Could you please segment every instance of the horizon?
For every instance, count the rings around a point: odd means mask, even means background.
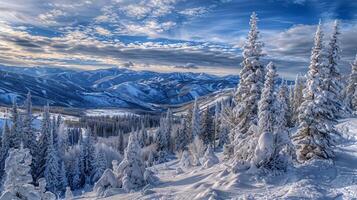
[[[48,2],[19,0],[15,1],[0,0],[0,6],[3,11],[0,15],[0,48],[4,49],[0,61],[1,65],[25,67],[46,66],[74,69],[75,68],[89,70],[101,68],[123,67],[135,70],[144,70],[162,72],[203,72],[220,76],[229,75],[238,75],[241,61],[241,47],[245,40],[249,26],[249,17],[254,10],[257,14],[259,19],[258,26],[261,33],[261,40],[265,43],[263,64],[267,64],[270,60],[275,63],[281,76],[287,79],[294,79],[297,73],[303,73],[307,71],[314,34],[319,18],[323,21],[324,42],[328,43],[333,20],[339,20],[341,33],[340,38],[342,51],[341,55],[340,68],[343,73],[349,73],[351,63],[357,52],[357,40],[355,36],[357,32],[357,15],[353,13],[357,7],[357,3],[345,0],[336,2],[329,0],[320,1],[310,0],[274,0],[265,2],[241,0],[223,0],[197,1],[189,2],[181,0],[145,0],[129,1],[108,0],[100,1],[83,0],[76,2],[52,0]]]

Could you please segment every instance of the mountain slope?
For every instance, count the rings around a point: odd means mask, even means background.
[[[47,101],[52,105],[59,106],[89,108],[132,108],[148,110],[154,110],[159,109],[162,105],[173,104],[180,104],[188,102],[199,96],[203,96],[223,89],[236,87],[238,80],[238,76],[220,77],[206,74],[190,73],[161,73],[146,71],[135,71],[127,69],[119,68],[102,69],[89,71],[72,71],[58,70],[58,73],[53,72],[48,74],[44,73],[40,76],[32,74],[39,74],[39,69],[34,68],[30,75],[24,75],[21,70],[0,71],[0,103],[5,104],[11,104],[12,100],[15,96],[22,101],[29,90],[33,95],[35,105],[44,105]],[[19,73],[9,72],[11,71],[20,71]],[[30,68],[25,70],[31,70]]]

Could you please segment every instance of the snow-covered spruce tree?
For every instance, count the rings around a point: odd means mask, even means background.
[[[255,141],[254,137],[256,130],[254,130],[257,124],[258,101],[259,101],[264,80],[264,68],[260,61],[260,57],[263,56],[262,51],[263,43],[259,39],[259,32],[257,26],[257,15],[253,13],[250,20],[250,30],[245,44],[243,48],[243,56],[242,69],[240,73],[240,82],[234,99],[236,106],[233,108],[232,115],[229,120],[233,128],[231,131],[232,138],[235,138],[230,148],[234,147],[234,155],[236,163],[249,163],[253,156],[255,147],[252,143],[247,141]]]
[[[285,107],[283,107],[285,116],[286,124],[286,126],[291,127],[293,127],[292,118],[292,111],[289,98],[289,90],[286,81],[282,81],[281,85],[279,89],[278,95],[280,99],[283,99],[280,101],[284,101],[284,104],[281,104]]]
[[[140,137],[139,142],[141,147],[143,147],[147,145],[147,141],[149,139],[147,139],[148,137],[146,129],[143,120],[141,123],[141,128],[139,132],[139,139]]]
[[[274,65],[271,61],[267,67],[267,72],[261,98],[258,104],[259,111],[258,114],[258,134],[248,142],[256,148],[254,154],[254,164],[258,167],[266,166],[270,163],[273,157],[276,148],[274,130],[274,115],[276,103],[276,96],[274,93],[275,89],[275,85],[277,77],[276,70]]]
[[[97,182],[107,168],[107,160],[105,156],[104,151],[102,149],[98,149],[96,153],[96,165],[94,171],[95,171],[93,175],[92,180],[93,183]]]
[[[48,105],[44,107],[44,111],[42,115],[42,119],[41,123],[40,134],[38,142],[36,154],[34,155],[34,159],[35,163],[34,164],[36,171],[34,174],[34,179],[36,182],[39,178],[44,177],[44,173],[46,164],[46,160],[48,152],[47,149],[50,143],[51,127],[51,123],[49,110],[49,106]]]
[[[178,128],[177,126],[177,129],[175,137],[175,150],[179,152],[180,152],[184,151],[187,146],[188,142],[187,135],[185,132],[186,123],[185,118],[182,118],[180,124]]]
[[[295,81],[294,92],[292,103],[292,108],[293,112],[292,117],[292,121],[294,124],[298,124],[298,122],[299,108],[303,101],[303,91],[305,87],[304,83],[305,81],[304,77],[298,74],[296,77]]]
[[[10,148],[19,148],[21,143],[23,139],[22,137],[23,135],[22,120],[18,110],[17,102],[16,101],[16,97],[13,102],[13,104],[11,112],[11,119],[12,123],[11,128],[11,137]]]
[[[212,116],[211,115],[209,107],[206,107],[202,114],[201,128],[201,132],[200,137],[203,142],[208,145],[209,144],[213,144],[214,128],[214,120]]]
[[[87,184],[92,184],[91,179],[91,178],[95,171],[96,162],[95,155],[95,149],[93,141],[93,138],[89,130],[90,129],[86,129],[88,130],[87,134],[83,140],[82,144],[80,144],[80,153],[79,157],[80,159],[80,163],[79,168],[80,166],[81,177],[82,183]]]
[[[201,132],[201,126],[200,111],[198,103],[198,99],[196,97],[193,105],[192,116],[191,126],[192,130],[191,132],[192,134],[192,138],[196,138],[194,137],[199,136],[200,138]]]
[[[219,115],[220,117],[219,121],[220,121],[218,128],[218,139],[219,137],[218,143],[218,147],[222,147],[226,144],[228,144],[230,143],[229,134],[229,125],[223,121],[223,117],[221,116],[224,116],[225,108],[225,104],[221,103],[221,111]]]
[[[135,134],[131,133],[129,137],[128,145],[125,151],[123,160],[122,161],[119,165],[117,169],[115,169],[115,173],[117,174],[119,179],[122,183],[122,187],[125,191],[129,192],[133,190],[139,189],[141,187],[145,185],[144,175],[145,169],[144,164],[142,160],[141,154],[140,147],[137,140],[137,136]]]
[[[333,27],[333,32],[329,43],[328,56],[327,54],[328,62],[326,68],[325,76],[323,78],[323,88],[326,92],[326,96],[327,100],[326,103],[332,111],[334,115],[333,120],[344,115],[344,108],[342,96],[342,88],[341,75],[338,68],[338,63],[340,58],[339,55],[340,50],[339,45],[338,37],[340,33],[339,30],[339,25],[337,20],[336,20]]]
[[[9,150],[10,150],[11,136],[11,132],[6,119],[2,130],[1,150],[0,154],[1,158],[0,163],[0,178],[2,178],[4,174],[5,160],[7,158]]]
[[[55,149],[53,142],[53,134],[51,131],[49,138],[49,142],[47,147],[47,151],[44,174],[44,177],[46,181],[47,185],[46,189],[54,193],[57,193],[59,188],[58,187],[60,184],[59,180],[60,174],[60,170],[58,154],[57,149]]]
[[[79,158],[75,158],[75,159],[72,166],[71,175],[71,188],[74,189],[79,189],[81,186],[81,178],[80,163]]]
[[[25,103],[25,114],[23,120],[23,142],[24,148],[28,148],[30,151],[31,155],[35,155],[35,154],[37,150],[37,146],[35,130],[34,131],[33,123],[34,117],[32,113],[32,107],[31,94],[32,93],[28,92],[27,97]],[[36,172],[35,171],[35,167],[32,162],[32,173]]]
[[[354,111],[357,111],[357,53],[356,56],[355,60],[351,65],[351,73],[349,77],[348,83],[345,94],[345,102],[348,107]]]
[[[322,43],[323,35],[321,29],[321,22],[317,29],[314,40],[314,46],[312,50],[309,70],[307,76],[307,82],[306,87],[303,92],[304,96],[303,102],[299,109],[299,128],[294,138],[294,142],[297,149],[297,159],[301,162],[315,158],[330,158],[334,156],[331,146],[331,140],[330,135],[331,131],[330,123],[327,119],[332,116],[330,108],[326,108],[326,100],[325,91],[323,90],[322,77],[324,77],[324,70],[322,52],[323,47]]]
[[[167,152],[168,150],[168,135],[167,130],[168,130],[166,126],[167,126],[166,122],[166,118],[161,118],[160,121],[160,125],[157,130],[156,133],[155,139],[155,143],[156,143],[158,147],[158,151],[162,151]]]
[[[60,159],[62,157],[60,156],[59,155],[60,168],[58,180],[58,185],[57,187],[58,191],[63,192],[61,193],[65,192],[67,185],[68,187],[67,171],[65,167],[64,161]]]

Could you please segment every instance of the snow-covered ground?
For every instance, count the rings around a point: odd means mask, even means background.
[[[160,179],[160,183],[152,188],[153,194],[143,195],[139,192],[131,193],[122,193],[105,199],[109,200],[126,199],[156,199],[171,200],[220,199],[333,199],[344,200],[357,199],[357,118],[342,119],[336,127],[341,133],[342,137],[338,138],[335,150],[336,154],[334,161],[326,161],[318,160],[301,165],[297,163],[286,172],[274,173],[270,173],[260,172],[253,170],[235,174],[229,172],[229,165],[221,160],[224,158],[221,152],[216,153],[221,162],[207,169],[200,166],[187,169],[183,168],[183,174],[177,174],[176,170],[180,165],[178,160],[174,160],[170,162],[154,166],[152,169]],[[92,191],[78,198],[80,199],[98,199]]]

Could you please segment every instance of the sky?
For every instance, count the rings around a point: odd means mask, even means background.
[[[258,26],[261,33],[261,40],[265,43],[263,63],[274,61],[281,76],[291,79],[299,73],[306,73],[315,30],[320,18],[323,24],[324,38],[327,46],[334,20],[338,19],[341,27],[340,43],[341,51],[340,69],[344,73],[348,73],[357,52],[357,1],[350,0],[163,0],[6,0],[0,0],[0,65],[32,67],[37,66],[79,68],[88,70],[100,68],[124,67],[136,70],[147,70],[165,72],[178,71],[205,72],[218,75],[239,74],[243,45],[249,29],[249,17],[254,10],[259,16]]]

